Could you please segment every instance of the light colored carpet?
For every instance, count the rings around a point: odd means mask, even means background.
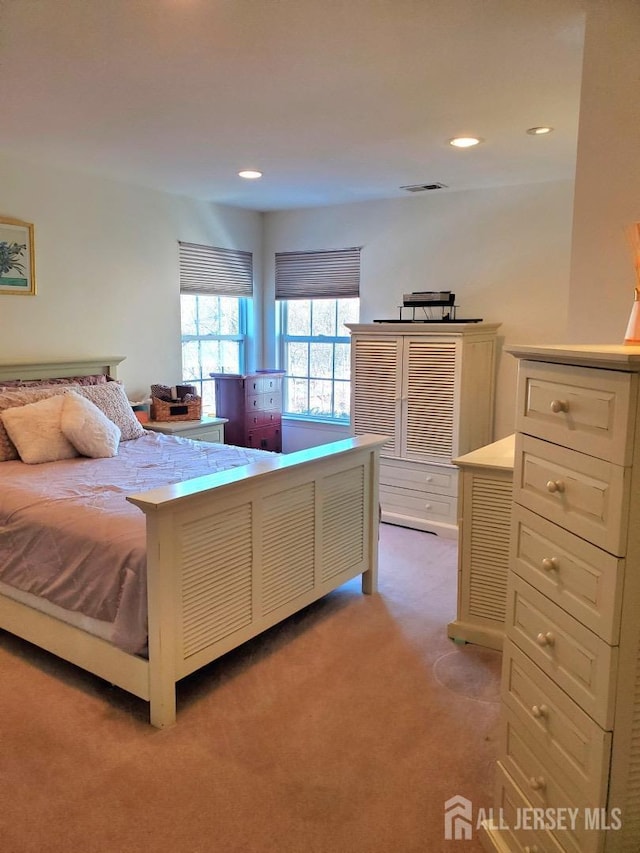
[[[492,804],[500,654],[477,646],[456,646],[446,637],[446,625],[456,614],[456,543],[416,531],[381,525],[379,595],[363,597],[356,580],[179,684],[177,726],[160,732],[147,725],[147,704],[5,633],[0,631],[0,842],[2,853],[333,853],[478,853],[479,841],[444,841],[444,801],[459,793],[485,809]]]

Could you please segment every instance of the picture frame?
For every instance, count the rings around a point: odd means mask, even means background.
[[[16,219],[0,216],[0,295],[9,294],[36,295],[36,288],[34,250],[34,229],[33,224]]]

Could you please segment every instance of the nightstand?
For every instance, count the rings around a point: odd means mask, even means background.
[[[214,443],[224,443],[224,425],[228,419],[213,417],[205,417],[199,420],[169,422],[165,421],[151,421],[144,424],[144,428],[157,432],[170,435],[175,435],[195,440]]]
[[[457,619],[448,625],[448,636],[458,642],[469,642],[496,649],[503,649],[507,595],[508,556],[513,494],[513,474],[515,434],[499,440],[452,460],[461,470],[458,503],[458,594]]]

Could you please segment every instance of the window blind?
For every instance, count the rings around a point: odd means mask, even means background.
[[[249,252],[179,241],[180,292],[187,294],[208,294],[220,296],[251,297],[253,293],[253,255]]]
[[[275,253],[275,299],[307,299],[359,297],[360,275],[360,247],[342,249]]]

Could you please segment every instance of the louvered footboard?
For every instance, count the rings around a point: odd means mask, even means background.
[[[363,436],[275,458],[268,461],[129,497],[147,516],[147,538],[149,633],[149,688],[151,724],[162,727],[175,721],[175,682],[304,607],[359,574],[363,577],[363,592],[371,593],[376,590],[378,522],[378,456],[385,437]]]

